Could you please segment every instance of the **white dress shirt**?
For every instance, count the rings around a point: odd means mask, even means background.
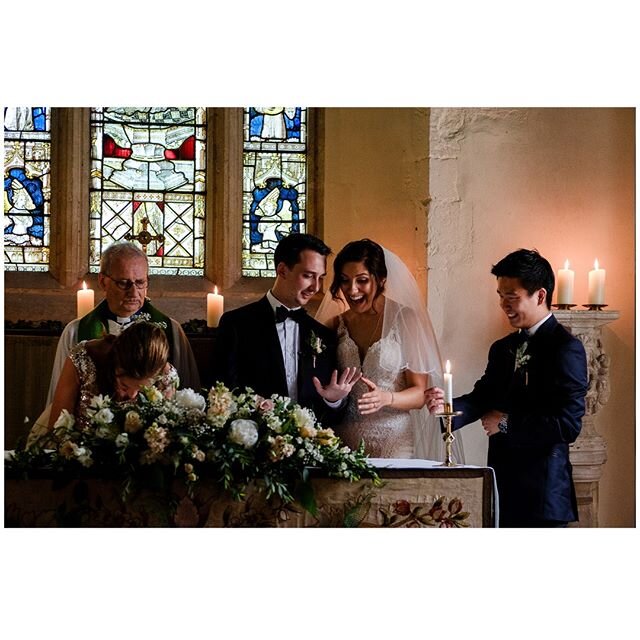
[[[285,368],[287,388],[289,397],[297,402],[298,396],[298,388],[297,384],[298,372],[298,355],[300,348],[300,337],[299,324],[290,318],[286,318],[283,322],[276,323],[276,327],[283,357]],[[282,306],[291,311],[302,308],[301,307],[289,308],[284,305],[274,297],[270,290],[265,294],[272,307],[274,314],[277,307]]]

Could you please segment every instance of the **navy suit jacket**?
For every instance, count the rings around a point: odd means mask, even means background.
[[[225,313],[221,318],[217,334],[213,359],[214,380],[224,382],[230,389],[250,387],[258,394],[267,398],[274,394],[288,396],[284,360],[278,336],[273,310],[266,296],[258,301]],[[299,323],[300,347],[298,354],[298,404],[313,410],[319,420],[327,424],[334,424],[341,414],[341,410],[332,410],[318,394],[311,379],[316,375],[323,384],[327,384],[336,365],[336,337],[335,333],[306,314]],[[316,354],[315,363],[309,342],[312,330],[327,347],[321,354]]]
[[[530,526],[547,521],[567,522],[577,520],[578,515],[569,454],[569,444],[575,441],[580,432],[588,383],[586,356],[583,344],[552,316],[529,339],[526,353],[531,357],[516,370],[515,356],[519,343],[519,333],[512,333],[491,345],[485,374],[476,383],[472,392],[454,400],[454,409],[464,414],[454,420],[454,429],[479,419],[493,408],[508,414],[508,432],[489,436],[488,465],[495,469],[500,502],[500,526]]]

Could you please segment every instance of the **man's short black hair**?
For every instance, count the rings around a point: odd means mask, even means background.
[[[546,299],[547,307],[551,309],[551,302],[555,285],[555,278],[553,270],[549,262],[536,250],[518,249],[505,257],[492,267],[491,273],[497,277],[518,278],[530,296],[536,291],[542,288],[546,289]]]
[[[310,250],[318,253],[321,255],[326,256],[331,253],[331,249],[320,239],[310,234],[302,233],[292,233],[281,239],[274,253],[274,263],[276,267],[282,262],[290,269],[300,261],[300,255],[303,250]]]

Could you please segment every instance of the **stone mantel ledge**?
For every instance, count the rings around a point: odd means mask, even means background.
[[[620,311],[614,310],[607,311],[605,310],[593,311],[586,309],[583,310],[553,310],[553,315],[557,318],[560,323],[578,331],[583,330],[588,330],[600,327],[620,318]]]

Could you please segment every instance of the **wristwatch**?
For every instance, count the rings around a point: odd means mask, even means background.
[[[498,423],[498,427],[501,433],[506,434],[508,431],[508,415],[506,414],[501,417],[501,418]]]

